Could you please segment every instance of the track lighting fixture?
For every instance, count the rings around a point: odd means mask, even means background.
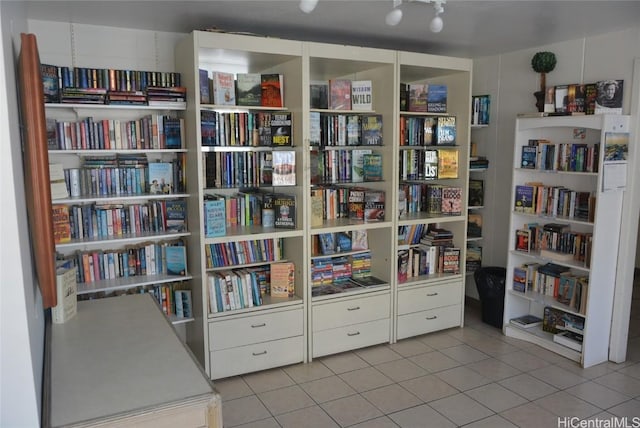
[[[443,21],[439,14],[444,12],[443,4],[445,4],[447,0],[407,0],[409,1],[418,3],[433,4],[435,12],[435,15],[428,26],[432,32],[437,33],[441,31],[443,27]],[[402,0],[393,0],[393,9],[387,13],[385,20],[386,24],[392,26],[398,25],[402,19],[403,13],[400,7],[402,3]]]

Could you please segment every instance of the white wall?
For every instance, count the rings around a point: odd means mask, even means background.
[[[4,207],[0,211],[0,234],[2,241],[0,248],[0,270],[2,277],[0,284],[0,427],[37,427],[40,423],[40,411],[42,398],[41,389],[43,369],[44,327],[42,300],[35,280],[31,258],[23,182],[22,158],[14,63],[20,44],[20,33],[26,31],[26,21],[23,16],[24,8],[17,4],[0,2],[0,34],[2,38],[0,61],[0,184],[0,199]]]

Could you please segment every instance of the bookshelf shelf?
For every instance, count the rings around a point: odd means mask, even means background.
[[[78,295],[82,295],[94,293],[105,292],[120,290],[126,290],[149,285],[169,283],[172,282],[184,282],[193,279],[192,275],[180,276],[162,274],[160,275],[146,275],[134,276],[112,280],[102,280],[87,284],[79,284],[78,289]]]
[[[533,213],[524,213],[514,209],[510,215],[510,248],[515,248],[516,230],[527,224],[535,234],[535,247],[529,252],[509,251],[507,267],[507,291],[505,295],[504,334],[536,343],[552,351],[578,362],[585,368],[608,360],[609,328],[612,317],[612,307],[622,202],[622,192],[603,190],[603,173],[606,161],[605,148],[608,133],[615,132],[623,136],[629,133],[629,116],[590,115],[577,117],[518,118],[516,122],[516,141],[514,154],[513,189],[527,182],[538,182],[545,186],[562,186],[570,192],[586,193],[595,198],[595,203],[589,202],[588,216],[595,218],[594,222],[566,216],[547,216],[534,214],[538,211],[549,212],[534,203]],[[520,168],[522,148],[534,140],[557,145],[571,141],[574,128],[584,128],[584,138],[577,142],[598,154],[597,173],[574,172]],[[522,329],[512,325],[509,320],[527,314],[541,317],[549,309],[584,321],[582,353],[553,342],[553,335],[536,328]],[[538,263],[532,269],[543,269],[542,265],[551,264],[569,271],[563,278],[546,272],[545,293],[541,287],[541,282],[531,282],[524,294],[513,288],[515,272],[520,272],[525,263]],[[554,243],[544,239],[554,233],[576,237],[574,242],[584,242],[574,248],[562,248],[545,247]],[[572,252],[585,261],[574,260],[564,261],[558,259],[553,251],[541,251],[539,249]],[[570,304],[560,303],[555,297],[565,290],[572,290],[569,294]],[[545,224],[566,224],[560,231],[542,230]],[[569,283],[571,277],[581,278],[574,287],[558,289]],[[547,209],[562,211],[558,201],[554,199]],[[512,206],[516,206],[515,190],[512,196]]]

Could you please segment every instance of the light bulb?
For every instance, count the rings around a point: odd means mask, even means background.
[[[385,20],[386,24],[390,26],[394,26],[399,24],[403,16],[402,10],[396,8],[392,10],[386,15]]]
[[[429,27],[431,31],[435,33],[439,33],[443,28],[443,22],[442,18],[438,15],[436,15],[431,21]]]
[[[299,6],[300,9],[305,13],[310,13],[314,10],[318,3],[318,0],[301,0]]]

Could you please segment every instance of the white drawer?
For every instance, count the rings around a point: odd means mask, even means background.
[[[462,305],[452,305],[433,309],[425,311],[417,312],[399,316],[397,323],[397,338],[401,339],[457,326],[461,324],[461,315]]]
[[[457,281],[435,285],[409,289],[399,291],[398,296],[398,314],[401,315],[440,307],[453,305],[461,303],[462,295],[462,283]]]
[[[313,331],[321,331],[343,326],[386,318],[390,317],[390,294],[383,294],[352,299],[340,299],[327,303],[314,303],[312,311],[313,317]]]
[[[318,357],[373,345],[381,343],[389,342],[390,338],[389,319],[387,318],[370,322],[359,324],[317,332],[313,334],[313,357]]]
[[[211,378],[217,379],[260,370],[302,362],[304,359],[304,336],[298,336],[285,339],[233,348],[219,351],[210,352]]]
[[[251,315],[249,314],[245,317],[209,322],[209,350],[214,351],[273,340],[302,335],[304,324],[302,308],[298,309],[272,313]]]

